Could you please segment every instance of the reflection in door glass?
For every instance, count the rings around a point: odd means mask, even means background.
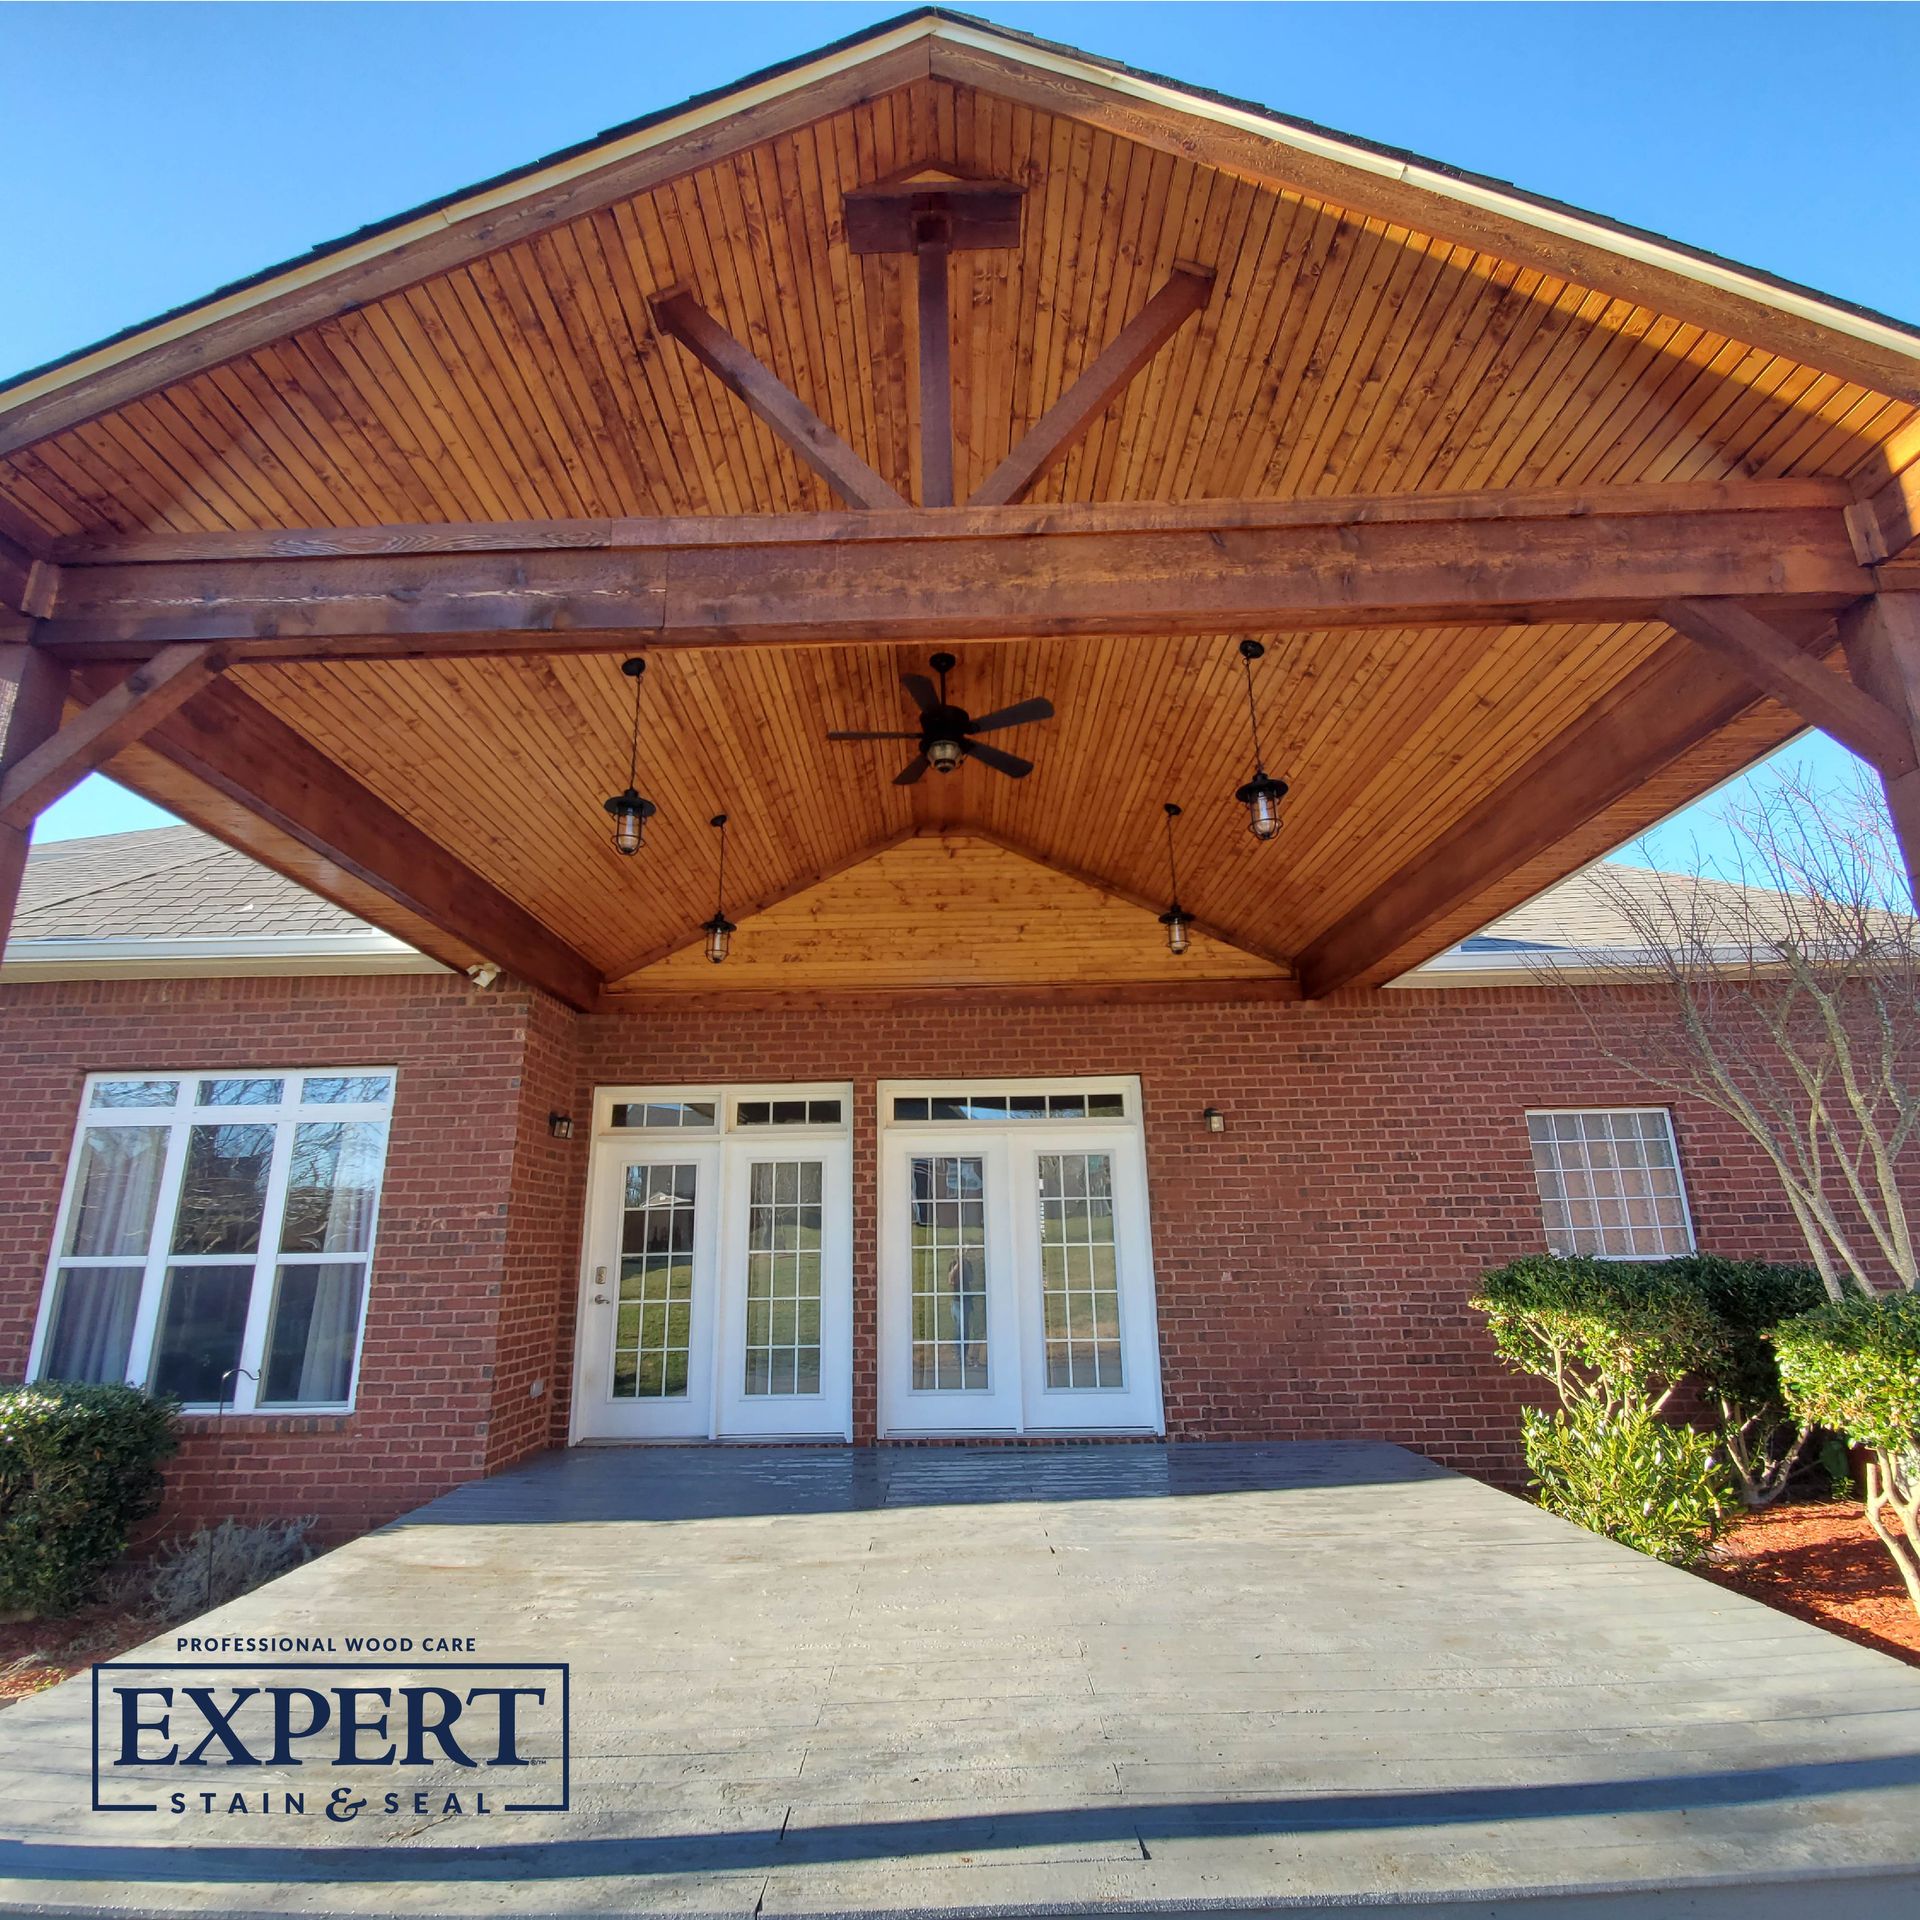
[[[617,1314],[613,1353],[613,1395],[617,1398],[682,1398],[687,1394],[692,1300],[696,1169],[694,1165],[632,1165],[625,1169]]]
[[[822,1163],[816,1159],[754,1162],[750,1171],[744,1392],[750,1396],[814,1394],[820,1390]]]
[[[916,1390],[984,1389],[988,1386],[984,1160],[976,1156],[928,1155],[911,1159],[912,1383]]]
[[[1120,1389],[1123,1385],[1118,1286],[1110,1155],[1098,1152],[1038,1155],[1047,1387]]]

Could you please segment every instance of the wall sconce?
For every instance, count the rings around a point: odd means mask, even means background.
[[[1225,1118],[1221,1110],[1210,1106],[1203,1110],[1203,1121],[1207,1131],[1216,1134],[1224,1133],[1226,1129]]]
[[[548,1115],[549,1134],[556,1139],[567,1140],[573,1138],[574,1122],[570,1114],[554,1111]]]

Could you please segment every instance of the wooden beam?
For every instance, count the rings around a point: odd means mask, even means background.
[[[1834,611],[1873,590],[1873,575],[1855,562],[1843,520],[1845,486],[1802,481],[1336,500],[963,509],[728,519],[565,523],[548,530],[424,529],[151,537],[128,544],[137,557],[66,562],[55,614],[36,637],[75,661],[137,659],[175,641],[214,641],[239,659],[616,651],[623,648],[925,643],[1045,637],[1648,619],[1669,601],[1715,596]]]
[[[659,328],[676,339],[848,504],[860,508],[904,508],[909,504],[809,407],[686,291],[654,300],[652,310]]]
[[[353,236],[293,265],[78,357],[77,366],[19,385],[22,398],[0,393],[0,456],[257,348],[727,158],[761,142],[924,79],[930,69],[927,45],[922,42],[807,63],[747,96],[701,101],[637,123],[583,153],[558,156],[509,180],[489,182],[446,207],[429,207],[374,234]]]
[[[0,828],[28,830],[39,814],[84,778],[206,686],[225,666],[224,658],[207,645],[189,643],[168,647],[140,666],[0,773]]]
[[[1371,984],[1404,968],[1388,963],[1431,927],[1561,841],[1756,703],[1756,691],[1746,675],[1688,640],[1675,638],[1600,701],[1583,719],[1486,795],[1478,805],[1297,956],[1296,967],[1305,996],[1314,999],[1355,984]]]
[[[1847,519],[1861,563],[1875,565],[1909,556],[1920,538],[1920,459],[1876,482],[1870,476],[1856,483],[1857,498],[1848,510]]]
[[[1915,743],[1908,728],[1877,700],[1845,676],[1831,672],[1772,625],[1735,602],[1694,600],[1667,603],[1660,615],[1673,629],[1741,671],[1759,692],[1767,693],[1889,776],[1895,777],[1915,770]]]
[[[1920,346],[1900,324],[1863,313],[1852,328],[1842,304],[1770,276],[1520,192],[1497,182],[1463,176],[1412,156],[1365,145],[1257,108],[1214,106],[1158,81],[1074,58],[1038,59],[980,44],[957,30],[932,42],[933,75],[1047,115],[1064,115],[1129,143],[1251,183],[1307,197],[1355,216],[1368,216],[1616,296],[1905,400],[1920,403]]]
[[[974,494],[969,504],[979,506],[1005,505],[1021,499],[1039,478],[1064,457],[1180,327],[1183,322],[1207,303],[1214,277],[1205,271],[1176,268],[1170,278],[1034,425]]]
[[[368,789],[271,712],[232,684],[213,683],[147,732],[141,745],[303,845],[344,873],[517,976],[577,1009],[596,1004],[602,980],[596,968],[533,916]]]
[[[40,650],[23,644],[0,651],[0,781],[39,750],[60,728],[71,680],[70,670]],[[19,890],[29,852],[31,819],[20,824],[0,824],[0,951],[4,948],[16,909]]]
[[[1916,754],[1920,756],[1920,593],[1879,593],[1841,615],[1840,634],[1852,678],[1861,691],[1895,718]],[[1881,769],[1882,786],[1905,862],[1916,910],[1920,910],[1920,773],[1911,766],[1901,773]]]
[[[58,568],[35,554],[0,527],[0,609],[27,619],[43,618],[52,612],[57,594]]]
[[[946,508],[954,505],[954,459],[950,354],[949,251],[944,225],[937,236],[924,240],[916,249],[917,299],[917,332],[921,457],[920,505],[924,508]]]

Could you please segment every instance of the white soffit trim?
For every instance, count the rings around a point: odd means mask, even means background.
[[[1060,75],[1154,106],[1241,130],[1278,147],[1293,148],[1469,206],[1496,211],[1521,223],[1751,299],[1920,362],[1920,342],[1906,329],[1647,236],[1398,156],[1375,152],[1326,133],[1061,50],[949,19],[916,20],[713,97],[672,116],[497,185],[478,189],[356,243],[351,240],[190,310],[165,318],[10,387],[0,387],[0,422],[12,411],[160,345],[374,259],[438,230],[512,205],[610,165],[680,139],[826,78],[925,41],[943,40]]]
[[[0,983],[69,979],[172,978],[292,975],[409,974],[447,973],[451,970],[389,935],[336,934],[273,938],[258,936],[35,939],[27,936],[10,941],[0,962]]]

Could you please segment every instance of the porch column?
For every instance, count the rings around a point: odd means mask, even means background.
[[[1853,681],[1896,717],[1920,752],[1920,592],[1880,592],[1853,605],[1840,619],[1840,632]],[[1920,910],[1920,770],[1893,775],[1881,772],[1882,787],[1907,868],[1910,890]]]
[[[29,645],[22,643],[0,647],[0,775],[59,731],[70,677],[69,668]],[[31,822],[14,827],[0,822],[0,949],[4,947],[14,914],[30,841]]]

